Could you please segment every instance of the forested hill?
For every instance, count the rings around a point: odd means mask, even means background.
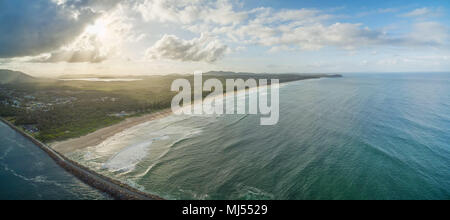
[[[36,80],[35,78],[30,76],[26,74],[21,72],[8,70],[4,69],[0,69],[0,84],[4,84],[21,83],[27,83]]]

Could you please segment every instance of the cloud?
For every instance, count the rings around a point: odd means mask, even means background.
[[[102,55],[99,50],[95,49],[91,50],[73,50],[75,51],[63,50],[59,51],[50,53],[51,54],[45,54],[31,60],[31,62],[54,63],[62,62],[75,63],[87,62],[92,63],[98,63],[103,61],[107,59],[107,55]]]
[[[116,55],[133,59],[143,52],[141,48],[147,49],[146,54],[150,59],[166,59],[192,62],[215,62],[231,51],[238,52],[247,47],[249,52],[255,47],[262,47],[270,52],[289,51],[319,50],[325,48],[350,50],[346,52],[355,52],[359,49],[365,49],[381,51],[385,49],[415,49],[420,47],[445,50],[449,48],[449,28],[447,24],[431,21],[443,10],[438,7],[427,7],[419,8],[397,16],[414,18],[411,25],[405,28],[384,29],[370,28],[361,23],[351,22],[360,16],[398,12],[402,9],[388,8],[376,8],[363,12],[354,11],[356,17],[348,20],[330,9],[283,9],[266,7],[248,8],[239,0],[52,0],[0,0],[0,57],[0,61],[5,62],[11,59],[20,62],[61,62],[76,63],[80,62],[97,63]],[[155,39],[154,33],[166,33],[162,38]],[[185,36],[193,34],[199,38],[187,40]],[[339,22],[339,19],[346,19],[346,22]],[[143,39],[154,41],[146,43]]]
[[[361,17],[373,15],[382,14],[394,13],[398,11],[400,9],[394,8],[381,8],[372,10],[366,11],[364,11],[360,12],[355,15],[357,17]]]
[[[105,60],[113,53],[114,47],[110,47],[104,44],[101,38],[97,35],[91,32],[89,27],[85,32],[80,35],[73,43],[69,44],[49,53],[44,53],[34,57],[31,57],[27,62],[46,63],[57,63],[61,62],[74,63],[81,63],[85,62],[92,63],[97,63],[101,62]]]
[[[430,46],[449,46],[450,40],[450,28],[441,24],[437,22],[421,22],[413,24],[413,31],[409,34],[408,39],[411,43],[416,44]]]
[[[420,40],[417,34],[411,33],[397,34],[391,34],[385,31],[369,28],[360,23],[350,23],[332,22],[336,16],[317,9],[276,9],[268,7],[253,8],[248,10],[236,11],[240,7],[233,6],[232,2],[224,0],[212,1],[199,0],[195,1],[185,0],[178,1],[172,0],[147,0],[143,3],[139,4],[134,8],[148,21],[171,22],[179,24],[183,29],[188,30],[196,34],[203,33],[218,37],[224,41],[230,41],[239,45],[261,45],[269,47],[270,53],[282,50],[317,50],[327,47],[332,47],[350,50],[354,50],[362,47],[379,46],[402,47],[417,47],[444,44],[441,30],[436,27],[428,33],[438,33],[436,37],[426,37]],[[438,12],[440,8],[420,8],[405,14],[404,16],[423,16]],[[390,8],[381,8],[371,11],[378,14],[398,12],[398,9]],[[424,27],[414,29],[426,29]]]
[[[380,13],[393,13],[398,11],[398,9],[394,8],[382,8],[377,10],[379,14]]]
[[[215,34],[221,34],[240,44],[256,44],[270,47],[270,52],[298,50],[318,50],[327,47],[332,47],[350,50],[355,50],[363,47],[380,46],[413,48],[442,45],[448,45],[449,40],[448,35],[448,27],[436,22],[425,22],[413,24],[412,32],[402,34],[398,33],[394,35],[382,30],[372,29],[364,26],[360,23],[342,23],[338,22],[334,23],[330,22],[335,16],[326,14],[319,10],[311,9],[289,10],[281,10],[277,11],[271,8],[260,8],[248,13],[253,15],[248,21],[240,25],[230,27],[214,28],[212,32]],[[379,13],[386,13],[391,12],[395,9],[380,9]],[[200,29],[204,32],[208,32],[206,29]]]
[[[290,31],[282,32],[280,36],[274,37],[270,39],[261,39],[262,43],[269,46],[278,45],[294,45],[306,50],[316,50],[328,46],[340,47],[346,49],[354,49],[361,46],[373,45],[384,44],[382,43],[392,42],[386,35],[381,32],[368,29],[369,28],[361,28],[362,24],[340,23],[337,23],[327,26],[320,24],[304,26],[296,28]]]
[[[408,17],[414,17],[427,15],[431,13],[432,12],[429,8],[423,7],[425,8],[419,8],[407,13],[406,13],[401,16]]]
[[[86,27],[96,19],[101,16],[103,11],[111,8],[118,2],[117,0],[109,1],[102,0],[98,1],[90,0],[17,0],[11,1],[0,1],[0,41],[0,58],[6,58],[26,56],[32,56],[56,50],[62,46],[72,42],[82,33]]]
[[[418,8],[409,12],[405,13],[400,16],[404,17],[433,17],[440,16],[442,13],[442,8],[432,8],[424,7],[422,8]]]
[[[118,3],[124,1],[122,0],[50,0],[53,2],[57,4],[57,5],[61,5],[66,8],[89,8],[94,11],[106,11],[117,5]]]
[[[66,44],[55,50],[32,57],[24,61],[32,62],[55,63],[63,62],[74,63],[83,63],[81,62],[97,63],[101,62],[113,56],[122,54],[123,44],[127,42],[137,42],[145,38],[145,34],[135,31],[132,22],[133,20],[127,16],[127,8],[120,5],[118,7],[105,13],[93,22],[89,24],[79,36],[70,43]]]
[[[257,14],[256,18],[250,23],[271,24],[281,24],[285,22],[291,25],[297,25],[297,26],[306,24],[311,23],[315,23],[329,19],[333,16],[331,15],[322,13],[321,11],[314,9],[283,9],[279,11],[275,11],[271,8],[266,8],[262,9],[256,10]]]
[[[330,22],[335,16],[316,9],[289,9],[276,10],[272,8],[256,8],[245,12],[249,18],[235,25],[216,25],[214,26],[202,23],[200,24],[192,24],[186,28],[191,31],[207,33],[225,37],[237,44],[254,44],[266,46],[271,48],[268,52],[275,52],[283,50],[318,50],[325,47],[337,47],[347,49],[356,49],[363,46],[386,45],[399,44],[400,39],[389,36],[387,33],[376,30],[372,30],[358,23],[332,23]],[[383,12],[392,10],[383,9]]]
[[[147,51],[147,56],[153,59],[166,59],[184,61],[202,61],[212,63],[223,57],[224,54],[228,51],[228,47],[219,42],[218,40],[203,34],[198,38],[190,40],[184,40],[177,37],[173,35],[165,35],[150,48]]]
[[[214,23],[222,25],[235,24],[239,23],[248,17],[245,12],[235,12],[233,9],[233,4],[226,0],[213,1],[205,0],[146,0],[135,5],[135,10],[141,13],[142,17],[147,21],[172,22],[176,23],[187,24],[200,21],[210,23]]]
[[[362,24],[344,23],[336,23],[328,25],[313,21],[309,22],[301,21],[303,24],[297,24],[299,22],[286,23],[282,25],[275,25],[272,23],[255,23],[251,22],[247,25],[241,26],[233,30],[228,30],[227,35],[231,35],[235,42],[243,42],[271,47],[270,51],[274,52],[282,50],[290,50],[294,49],[309,50],[318,50],[325,47],[337,47],[351,50],[366,46],[385,45],[400,45],[401,39],[390,36],[386,33],[378,30],[373,30],[363,26]]]

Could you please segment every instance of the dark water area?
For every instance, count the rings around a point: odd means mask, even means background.
[[[50,157],[38,147],[18,133],[0,121],[0,199],[5,200],[63,200],[106,199],[112,199],[111,197],[85,184],[67,172],[56,164]]]

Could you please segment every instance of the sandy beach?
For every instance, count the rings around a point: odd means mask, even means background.
[[[154,120],[163,118],[168,116],[172,114],[172,109],[165,109],[165,110],[153,113],[138,117],[127,118],[127,119],[117,124],[107,127],[98,130],[85,136],[64,141],[56,142],[49,144],[50,147],[58,152],[63,154],[72,152],[76,150],[81,149],[92,146],[95,146],[101,143],[110,137],[129,128],[136,126],[140,124]]]

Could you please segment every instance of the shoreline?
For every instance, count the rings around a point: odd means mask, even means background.
[[[52,149],[62,154],[70,153],[70,152],[92,146],[97,146],[110,137],[127,129],[131,128],[140,124],[163,118],[171,115],[173,111],[169,108],[157,112],[148,114],[142,116],[136,117],[132,117],[128,118],[123,121],[113,125],[103,128],[81,137],[55,142],[48,144]]]
[[[80,180],[90,186],[108,194],[115,199],[120,200],[164,200],[161,197],[154,195],[149,194],[131,187],[121,182],[105,176],[93,171],[86,167],[74,161],[69,159],[62,154],[56,151],[23,131],[22,130],[5,119],[0,116],[0,121],[8,126],[29,140],[37,146],[47,154],[51,158],[62,168],[73,175]]]

